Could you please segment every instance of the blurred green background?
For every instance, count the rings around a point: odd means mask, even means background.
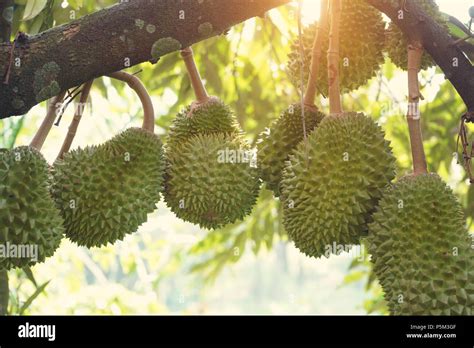
[[[40,314],[340,314],[387,313],[380,288],[372,275],[369,261],[344,254],[326,259],[311,259],[299,253],[287,239],[280,220],[279,203],[269,191],[263,190],[251,216],[241,222],[211,233],[177,219],[162,202],[138,232],[111,246],[89,250],[64,240],[58,252],[43,264],[34,266],[31,273],[20,270],[10,272],[10,313]],[[210,93],[220,97],[233,108],[250,141],[255,144],[259,134],[290,104],[299,99],[285,72],[289,44],[297,32],[296,3],[271,11],[265,19],[257,18],[233,27],[227,35],[211,39],[193,46],[198,66]],[[425,144],[430,170],[438,172],[455,191],[466,210],[470,231],[474,232],[474,185],[469,186],[464,169],[456,162],[456,140],[461,116],[466,110],[461,100],[439,69],[434,68],[422,73],[421,82],[424,99],[421,103]],[[345,110],[364,111],[383,125],[398,160],[398,177],[410,171],[411,159],[405,115],[406,105],[406,73],[398,70],[388,59],[380,72],[367,86],[343,97]],[[142,117],[141,105],[135,94],[121,83],[104,78],[96,81],[73,147],[102,143],[130,125],[139,125]],[[128,69],[143,81],[152,96],[157,115],[157,133],[164,135],[177,112],[194,99],[191,88],[178,52],[164,57],[155,65],[147,63]],[[34,34],[116,3],[112,0],[93,1],[83,0],[51,0],[37,1],[43,8],[32,19],[22,20],[28,0],[16,0],[14,33],[19,30]],[[41,103],[24,116],[0,120],[0,148],[29,144],[46,112],[46,103]],[[54,127],[43,149],[43,153],[51,164],[56,156],[73,115],[74,108],[71,104],[58,126]],[[467,22],[469,1],[439,0],[441,9]],[[318,16],[319,0],[306,0],[303,21],[307,25]],[[320,107],[327,112],[327,100],[319,100]]]

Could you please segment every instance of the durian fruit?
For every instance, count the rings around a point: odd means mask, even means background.
[[[40,152],[32,147],[23,146],[10,150],[0,150],[0,247],[2,251],[0,255],[0,269],[8,270],[12,268],[30,266],[43,261],[54,253],[59,246],[63,236],[63,221],[49,193],[50,182],[48,164]],[[22,251],[26,253],[23,255],[13,254],[13,251]]]
[[[160,199],[163,183],[164,161],[161,141],[153,132],[140,128],[129,128],[103,144],[70,151],[63,158],[56,161],[53,169],[54,181],[52,193],[57,205],[63,216],[66,236],[80,246],[97,247],[123,239],[125,235],[136,231],[140,225],[147,221],[147,214],[156,210],[156,204]]]
[[[343,0],[342,5],[340,32],[340,69],[341,91],[345,93],[356,89],[366,84],[377,72],[384,61],[383,51],[384,47],[385,25],[381,13],[364,0]],[[291,51],[289,55],[288,70],[290,79],[298,88],[301,84],[300,69],[301,69],[300,48],[299,40],[297,37],[291,46]],[[304,77],[306,82],[309,75],[312,52],[312,46],[317,24],[317,22],[303,29],[304,63]],[[318,92],[328,96],[327,59],[324,54],[321,58],[321,68],[315,78],[318,82]],[[325,35],[322,47],[322,52],[327,52],[329,43],[329,28],[322,28],[321,32]]]
[[[385,47],[392,62],[398,67],[404,70],[407,70],[408,63],[407,56],[407,52],[408,40],[402,31],[398,27],[398,26],[391,21],[386,32]],[[448,30],[447,22],[439,10],[438,6],[434,0],[417,0],[417,4],[421,6],[427,13],[432,18]],[[428,53],[424,52],[421,61],[421,70],[424,70],[435,65],[435,63]]]
[[[172,147],[185,141],[191,136],[199,134],[224,133],[231,135],[236,135],[241,133],[240,127],[231,108],[219,99],[215,97],[211,97],[206,102],[201,104],[195,103],[191,104],[178,113],[168,133],[167,147]]]
[[[415,176],[411,175],[403,178],[386,190],[373,217],[374,221],[369,226],[368,242],[375,273],[383,287],[391,314],[396,315],[474,315],[474,250],[471,246],[472,241],[467,230],[462,208],[450,188],[435,174],[422,174]]]
[[[280,196],[280,189],[281,173],[284,167],[285,161],[288,160],[290,154],[294,149],[304,138],[304,134],[301,103],[296,103],[289,106],[271,126],[268,130],[262,133],[257,144],[258,154],[258,168],[262,179],[266,184],[268,189],[273,190],[275,198]],[[310,134],[325,116],[315,107],[311,107],[305,106],[305,124],[306,134]]]
[[[281,184],[283,204],[283,224],[290,238],[301,252],[313,257],[328,256],[326,248],[334,243],[348,245],[357,244],[361,236],[367,235],[367,225],[384,188],[394,178],[395,162],[389,143],[385,140],[383,131],[372,119],[361,113],[347,112],[336,117],[330,116],[323,119],[320,124],[308,137],[308,146],[303,142],[298,145],[286,163]]]
[[[208,229],[218,228],[241,219],[251,211],[258,195],[260,183],[252,150],[244,139],[243,134],[230,108],[215,97],[209,97],[201,79],[193,58],[192,48],[185,48],[181,53],[186,65],[197,99],[173,121],[166,143],[166,165],[164,198],[169,208],[180,218]]]
[[[259,187],[256,168],[251,165],[250,148],[243,138],[236,136],[230,136],[223,133],[199,134],[192,136],[177,146],[167,150],[167,166],[165,190],[164,197],[167,204],[176,215],[183,220],[198,224],[203,228],[211,229],[218,228],[241,219],[250,213],[258,195]]]

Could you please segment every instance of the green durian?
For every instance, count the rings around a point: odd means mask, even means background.
[[[404,70],[407,70],[408,64],[408,58],[407,54],[408,40],[403,32],[399,29],[397,25],[392,22],[391,21],[386,32],[386,41],[385,46],[389,57],[396,66]],[[448,30],[448,27],[445,19],[440,11],[435,1],[431,0],[417,0],[417,3],[436,21]],[[427,52],[423,52],[420,69],[424,70],[435,65],[435,63],[431,57]]]
[[[383,130],[370,118],[361,113],[345,113],[337,117],[325,117],[320,124],[308,137],[308,146],[302,141],[297,147],[286,163],[281,182],[281,197],[283,201],[283,224],[290,238],[298,249],[309,256],[319,257],[323,255],[328,256],[327,248],[334,243],[345,246],[359,243],[359,238],[367,234],[367,225],[384,188],[394,177],[395,160],[388,142],[384,138]]]
[[[164,197],[167,204],[178,218],[197,224],[203,228],[212,229],[218,228],[241,219],[251,212],[252,208],[256,201],[259,190],[259,183],[257,171],[252,162],[249,145],[239,136],[230,136],[223,133],[198,134],[189,138],[177,146],[173,147],[171,151],[167,151],[167,166]],[[226,158],[225,153],[236,156]],[[240,159],[236,158],[241,154]]]
[[[155,134],[140,128],[129,128],[101,145],[72,150],[54,164],[54,182],[52,193],[65,221],[66,236],[80,246],[95,247],[101,246],[123,239],[125,235],[136,231],[140,225],[147,221],[147,214],[153,212],[160,199],[163,184],[164,162],[161,140]]]
[[[40,152],[31,147],[22,146],[11,150],[0,150],[0,245],[2,249],[0,256],[0,269],[8,270],[15,267],[22,267],[34,265],[38,262],[43,262],[47,257],[52,256],[61,243],[64,231],[62,219],[49,192],[50,181],[48,164]],[[11,245],[17,250],[29,251],[29,253],[20,257],[11,257]],[[36,248],[37,256],[34,252],[30,247]]]
[[[369,235],[367,239],[375,273],[383,287],[391,314],[396,315],[474,315],[474,251],[471,238],[467,230],[462,208],[450,188],[435,174],[423,174],[404,177],[386,190],[373,217],[374,221],[369,225]]]
[[[293,150],[304,138],[302,118],[301,105],[300,103],[290,105],[271,126],[268,130],[262,133],[257,144],[258,154],[258,167],[261,179],[266,183],[268,189],[274,192],[275,197],[280,196],[280,191],[279,187],[281,179],[281,173],[284,167],[285,162]],[[309,135],[325,116],[315,108],[305,107],[305,122],[306,134]]]
[[[384,62],[383,56],[385,23],[380,12],[364,0],[343,0],[340,27],[340,84],[341,92],[346,93],[365,85],[374,76]],[[322,30],[324,36],[319,72],[315,78],[318,84],[318,92],[327,95],[328,91],[327,52],[329,44],[329,28]],[[301,88],[301,64],[299,39],[297,37],[291,46],[291,51],[289,55],[288,70],[290,79],[297,88]],[[312,54],[312,48],[316,30],[316,23],[304,28],[302,36],[304,49],[304,86],[306,86],[309,74]]]
[[[221,133],[232,134],[236,135],[241,133],[240,127],[236,120],[233,112],[230,107],[217,98],[213,96],[210,100],[203,104],[193,103],[181,111],[174,120],[169,130],[166,146],[172,147],[185,141],[190,137],[199,134]]]

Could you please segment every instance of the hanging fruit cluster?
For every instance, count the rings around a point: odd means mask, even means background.
[[[461,207],[453,193],[437,174],[428,172],[424,153],[418,104],[420,98],[418,72],[434,64],[419,42],[411,42],[392,23],[386,32],[381,14],[363,0],[322,0],[320,21],[304,30],[292,46],[288,68],[290,78],[300,90],[300,100],[290,105],[260,138],[257,144],[258,161],[230,107],[218,98],[209,96],[202,82],[190,47],[181,51],[197,99],[178,114],[169,130],[164,147],[154,131],[154,110],[149,96],[137,77],[123,73],[115,73],[110,76],[124,81],[137,92],[143,104],[144,120],[141,128],[129,128],[101,145],[68,151],[82,114],[78,109],[57,160],[50,169],[40,151],[54,120],[54,104],[64,98],[65,93],[60,94],[52,104],[42,125],[30,146],[0,151],[0,244],[35,244],[40,248],[36,259],[9,256],[0,258],[0,269],[29,266],[54,254],[64,235],[80,246],[98,247],[121,240],[147,221],[147,215],[155,210],[162,194],[168,207],[180,218],[208,229],[215,229],[240,220],[250,213],[258,197],[261,181],[281,200],[283,207],[283,224],[291,240],[302,253],[317,258],[339,252],[326,247],[333,244],[349,246],[367,242],[374,267],[392,314],[474,314],[474,255]],[[384,60],[384,47],[394,64],[408,71],[410,105],[407,116],[414,171],[394,183],[396,162],[383,130],[370,115],[355,111],[345,112],[342,107],[341,92],[350,92],[365,84],[376,74]],[[443,26],[444,21],[434,1],[425,0],[418,3]],[[329,95],[330,113],[326,117],[315,104],[316,95]],[[87,100],[92,81],[84,85],[81,102]]]

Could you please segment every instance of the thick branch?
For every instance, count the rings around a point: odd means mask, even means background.
[[[7,271],[3,270],[0,270],[0,316],[3,316],[8,314],[9,292],[9,282],[8,275]]]
[[[208,0],[201,1],[191,0],[130,0],[97,12],[65,25],[57,27],[17,43],[14,54],[15,59],[8,85],[0,85],[0,118],[23,114],[36,104],[65,90],[82,84],[93,79],[146,61],[156,62],[160,56],[176,51],[213,36],[222,34],[230,27],[252,17],[263,14],[270,9],[289,2],[290,0]],[[9,62],[10,44],[0,44],[0,77],[6,72]]]
[[[401,1],[395,0],[365,0],[370,4],[388,16],[408,37],[412,41],[417,41],[421,42],[425,50],[429,53],[436,63],[443,71],[465,103],[469,111],[474,111],[474,68],[470,62],[463,53],[454,43],[454,41],[446,30],[429,16],[424,11],[414,0],[407,0],[405,6],[408,11],[403,12],[402,20],[399,15]]]

